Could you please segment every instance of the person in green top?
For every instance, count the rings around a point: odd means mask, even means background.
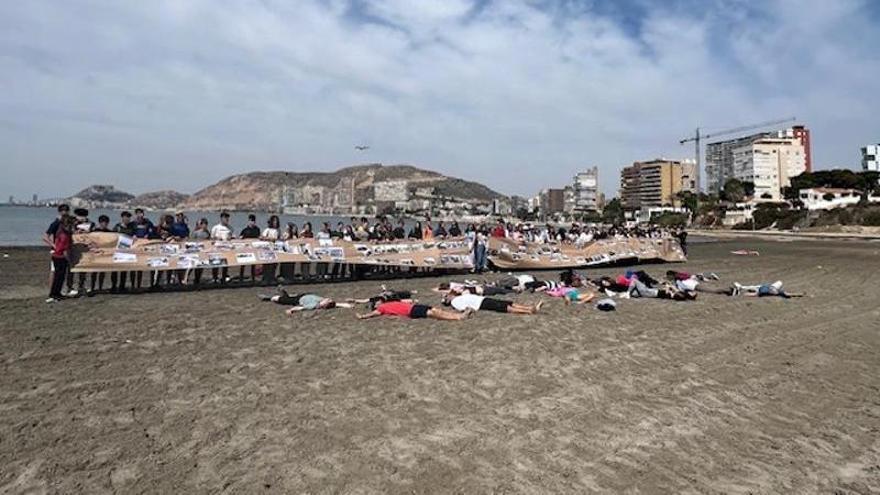
[[[279,287],[276,295],[259,295],[260,300],[274,302],[278,304],[293,306],[286,311],[289,316],[297,312],[315,310],[339,308],[352,308],[354,305],[347,303],[338,303],[332,299],[310,293],[291,295],[284,289]]]

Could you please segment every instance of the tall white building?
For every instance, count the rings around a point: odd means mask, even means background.
[[[760,140],[769,138],[794,140],[800,145],[804,163],[804,169],[800,172],[812,170],[811,157],[810,131],[804,126],[794,126],[787,129],[770,132],[763,132],[739,138],[707,144],[706,149],[706,161],[705,168],[707,180],[707,191],[711,193],[719,193],[728,179],[736,177],[734,150],[741,150]]]
[[[875,145],[871,145],[861,148],[862,160],[862,171],[876,171],[880,172],[880,143]]]
[[[768,198],[777,200],[782,198],[782,188],[790,186],[790,179],[806,171],[806,159],[804,147],[799,139],[792,137],[764,137],[750,143],[746,143],[732,149],[733,165],[733,177],[744,182],[752,182],[755,187],[754,197],[759,198]]]
[[[576,174],[573,180],[572,192],[573,206],[573,211],[578,212],[599,211],[598,171],[598,167],[595,166],[590,169]]]

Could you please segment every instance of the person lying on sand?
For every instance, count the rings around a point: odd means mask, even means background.
[[[349,308],[354,307],[350,304],[346,303],[337,303],[333,299],[324,297],[314,294],[304,294],[290,295],[285,289],[278,287],[278,294],[270,296],[266,295],[257,296],[264,301],[270,301],[282,305],[293,306],[286,311],[289,315],[297,312],[309,310],[332,309],[337,307],[344,308]]]
[[[635,271],[631,270],[627,270],[623,275],[619,275],[617,278],[618,283],[631,283],[635,278],[647,286],[653,288],[657,287],[661,282],[655,279],[644,271],[642,270]]]
[[[374,310],[369,313],[356,315],[360,319],[366,319],[381,316],[397,316],[415,319],[424,318],[429,318],[447,321],[455,321],[467,319],[472,314],[472,310],[464,313],[451,312],[425,305],[408,303],[401,301],[393,301],[379,304]]]
[[[587,303],[595,298],[595,294],[588,291],[581,291],[573,287],[558,287],[558,288],[545,291],[545,294],[552,297],[560,297],[564,299],[565,304],[582,304]]]
[[[561,272],[559,277],[560,281],[564,286],[573,287],[581,287],[585,285],[587,281],[582,275],[576,272],[572,269],[568,269],[562,272]]]
[[[516,291],[504,287],[500,287],[490,284],[481,284],[474,281],[465,281],[464,283],[454,282],[446,282],[439,284],[433,291],[441,293],[448,293],[453,292],[457,294],[468,293],[487,296],[508,294]]]
[[[658,288],[649,287],[635,277],[630,284],[629,293],[630,297],[635,298],[649,298],[668,299],[680,301],[696,299],[696,292],[682,291],[668,284],[661,284]]]
[[[514,275],[509,273],[496,282],[495,286],[507,289],[516,292],[520,292],[529,291],[533,292],[546,290],[550,288],[558,287],[562,283],[554,281],[539,280],[528,274],[520,274]]]
[[[707,273],[703,272],[692,274],[691,273],[673,270],[668,270],[666,273],[666,278],[671,281],[678,280],[685,280],[694,279],[698,281],[720,280],[720,277],[716,274],[712,272]]]
[[[615,280],[608,276],[603,276],[597,279],[587,279],[588,283],[601,291],[605,291],[607,293],[627,293],[629,290],[629,284],[620,284]]]
[[[719,280],[719,277],[713,273],[707,274],[702,273],[693,275],[683,272],[671,270],[666,272],[666,279],[680,291],[687,292],[701,292],[728,295],[733,295],[733,291],[731,288],[725,289],[708,287],[703,282],[710,280]]]
[[[766,283],[757,285],[744,285],[734,282],[732,290],[732,295],[741,295],[755,297],[777,296],[787,299],[797,297],[804,297],[805,293],[789,293],[784,290],[782,281],[777,281],[771,284]]]
[[[518,304],[512,301],[492,298],[469,293],[458,294],[450,293],[443,297],[443,304],[452,307],[458,311],[477,311],[482,310],[514,314],[536,314],[540,309],[542,304],[540,302],[534,306]]]
[[[382,290],[378,295],[362,299],[346,299],[346,303],[365,304],[371,309],[375,309],[377,305],[386,302],[401,301],[411,303],[415,303],[414,296],[418,291],[398,290],[390,290],[383,286],[382,285]]]

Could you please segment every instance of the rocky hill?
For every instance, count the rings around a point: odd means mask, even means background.
[[[164,209],[175,208],[184,204],[189,199],[190,195],[171,190],[163,190],[154,192],[144,193],[133,198],[127,203],[132,207],[139,207],[149,209]]]
[[[405,189],[410,197],[429,191],[433,198],[447,198],[464,202],[485,203],[504,196],[481,184],[406,165],[367,164],[349,167],[328,173],[306,172],[254,172],[230,176],[191,195],[168,190],[146,193],[136,196],[107,185],[93,185],[68,198],[70,205],[87,207],[167,209],[178,208],[190,210],[217,210],[221,209],[265,211],[277,209],[284,201],[327,206],[349,205],[352,198],[359,204],[367,204],[375,200],[376,185],[382,183],[394,183]]]
[[[117,204],[124,204],[135,197],[134,195],[117,189],[111,185],[92,185],[80,191],[74,195],[68,198],[68,202],[73,205],[92,205],[99,206]]]
[[[503,196],[483,185],[407,165],[392,165],[370,164],[344,168],[335,172],[323,173],[271,172],[255,172],[228,177],[193,194],[184,204],[187,209],[201,210],[232,209],[264,210],[273,208],[280,204],[284,195],[290,196],[292,191],[296,193],[350,196],[352,192],[358,201],[371,198],[374,184],[391,181],[407,181],[407,189],[432,188],[434,195],[459,199],[465,201],[487,202]],[[325,196],[321,201],[329,202]]]

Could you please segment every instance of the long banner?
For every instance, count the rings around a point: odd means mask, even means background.
[[[380,266],[391,266],[457,270],[473,268],[470,242],[462,238],[431,241],[362,242],[333,239],[298,239],[286,241],[239,240],[225,241],[183,241],[173,242],[139,239],[116,233],[75,234],[72,264],[75,272],[175,270],[283,263],[341,263]],[[599,240],[581,246],[566,244],[541,244],[491,238],[488,247],[488,259],[499,268],[508,270],[570,268],[602,265],[624,260],[642,261],[649,260],[673,262],[687,260],[676,241],[669,239],[645,239]]]
[[[283,263],[345,263],[381,266],[426,267],[461,270],[472,267],[472,260],[469,254],[469,243],[462,239],[456,239],[432,242],[405,241],[390,243],[349,242],[336,239],[299,239],[275,242],[245,239],[226,241],[188,241],[170,242],[140,239],[113,233],[91,233],[74,235],[73,272],[171,270]]]

